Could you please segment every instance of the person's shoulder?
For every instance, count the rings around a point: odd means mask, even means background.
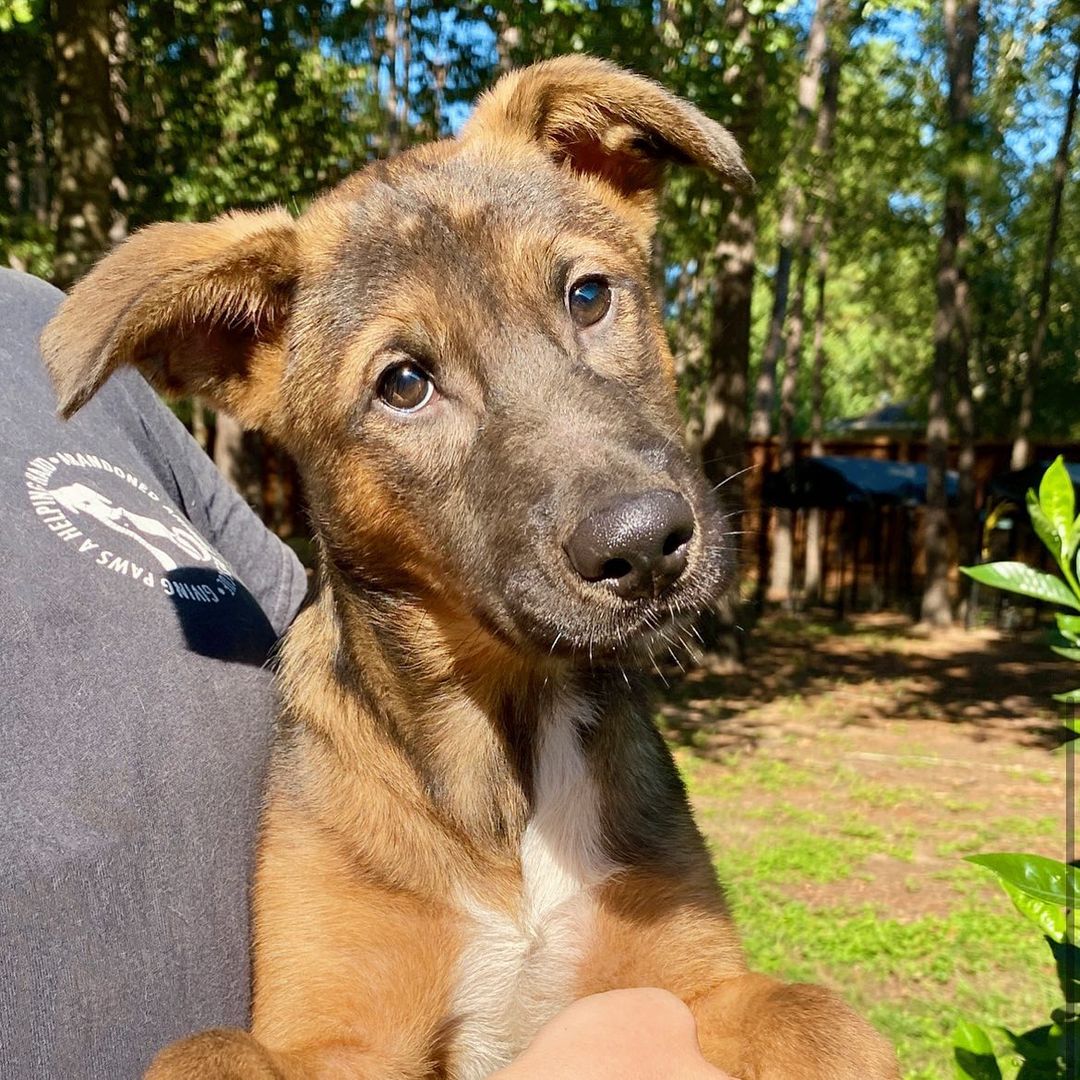
[[[45,374],[38,350],[38,339],[42,330],[55,313],[64,297],[63,293],[48,282],[27,273],[0,267],[0,327],[3,331],[3,338],[0,342],[0,370],[4,370],[6,377],[19,377],[21,383],[28,377],[45,383]]]
[[[64,295],[62,291],[46,281],[29,273],[5,267],[0,267],[0,295],[8,300],[24,299],[42,312],[47,319],[63,299]]]

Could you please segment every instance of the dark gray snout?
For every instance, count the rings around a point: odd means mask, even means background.
[[[672,490],[654,490],[631,496],[621,496],[582,520],[564,546],[573,567],[582,578],[591,582],[609,582],[616,594],[625,599],[656,598],[680,576],[686,567],[689,544],[694,532],[694,517],[691,507],[681,495]]]

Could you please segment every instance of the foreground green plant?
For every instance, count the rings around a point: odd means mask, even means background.
[[[1075,1080],[1080,1062],[1080,950],[1076,945],[1073,914],[1080,891],[1080,871],[1054,859],[1026,853],[995,853],[969,856],[968,861],[991,869],[1019,912],[1040,929],[1052,953],[1063,997],[1063,1007],[1053,1010],[1049,1023],[1018,1034],[1007,1028],[1000,1028],[1021,1063],[1015,1080]],[[1080,662],[1080,584],[1077,580],[1076,557],[1080,542],[1080,517],[1076,517],[1075,490],[1061,456],[1044,473],[1037,493],[1029,489],[1026,506],[1035,531],[1057,563],[1063,577],[1038,571],[1020,562],[999,562],[961,569],[977,582],[1070,609],[1055,615],[1060,640],[1051,647],[1064,658]],[[1002,1080],[1002,1067],[988,1032],[975,1023],[961,1022],[954,1035],[954,1054],[958,1077],[974,1080]],[[1080,702],[1080,688],[1053,695],[1069,709]],[[1064,721],[1072,733],[1077,733],[1077,718],[1071,715]]]

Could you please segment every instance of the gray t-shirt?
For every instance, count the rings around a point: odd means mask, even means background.
[[[263,526],[143,380],[130,369],[113,377],[93,401],[69,423],[58,421],[36,338],[61,298],[56,289],[28,276],[0,270],[0,864],[0,1075],[6,1079],[139,1077],[159,1047],[207,1026],[245,1025],[249,999],[248,886],[260,795],[275,711],[268,656],[303,600],[305,573],[289,549]]]

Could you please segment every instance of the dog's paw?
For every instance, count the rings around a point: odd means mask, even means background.
[[[899,1068],[892,1046],[867,1022],[860,1017],[835,993],[818,985],[782,983],[757,973],[747,973],[719,983],[710,993],[692,1001],[701,1046],[710,1062],[741,1080],[899,1080]]]
[[[270,1054],[248,1033],[234,1029],[217,1029],[200,1034],[170,1045],[156,1056],[145,1076],[145,1080],[286,1080],[285,1074],[276,1067]]]
[[[835,993],[823,987],[810,984],[778,984],[768,994],[768,1022],[757,1025],[753,1038],[754,1045],[751,1057],[755,1066],[748,1080],[899,1080],[900,1073],[895,1051],[885,1038],[855,1012]]]

